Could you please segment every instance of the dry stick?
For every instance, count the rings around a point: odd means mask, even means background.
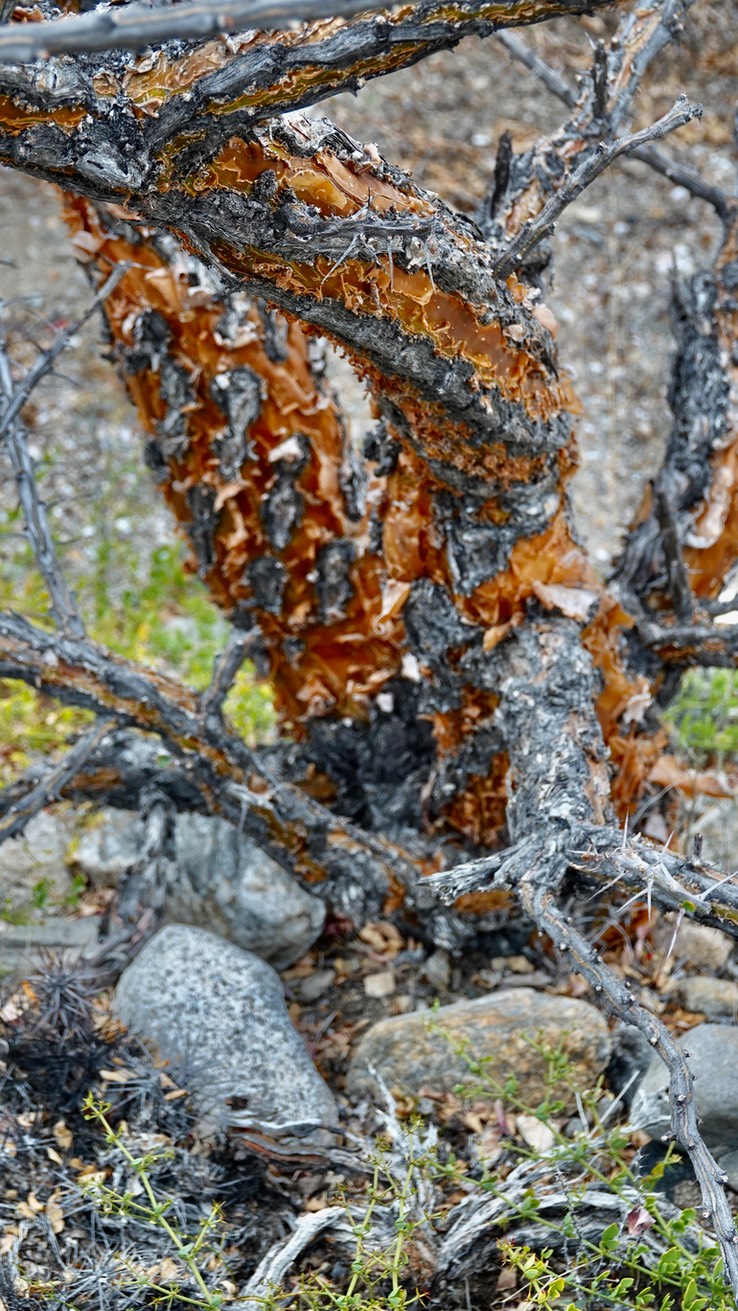
[[[667,45],[676,40],[683,29],[683,20],[697,0],[663,0],[653,8],[662,10],[657,25],[649,30],[648,25],[652,14],[646,17],[640,48],[634,51],[627,42],[621,41],[619,49],[620,67],[625,60],[630,64],[630,74],[610,109],[610,122],[616,130],[627,116],[644,75],[651,63]],[[631,26],[638,22],[637,16],[634,12],[629,21]]]
[[[142,4],[32,24],[18,24],[0,34],[0,63],[23,63],[45,59],[56,53],[73,53],[110,50],[137,50],[172,39],[193,40],[248,30],[281,30],[300,22],[332,18],[350,18],[384,11],[391,13],[393,7],[382,0],[192,0],[187,4],[155,8]],[[457,7],[462,18],[468,9],[469,18],[477,15],[483,20],[490,10],[490,21],[500,21],[500,6],[487,4],[482,0],[459,0]],[[613,0],[572,0],[568,7],[558,4],[554,12],[588,13]],[[434,19],[434,6],[419,6],[418,20],[425,24]],[[510,2],[511,17],[523,7]],[[442,19],[447,6],[440,2],[436,7]]]
[[[72,593],[61,570],[44,503],[39,494],[32,461],[28,450],[25,431],[19,419],[10,421],[6,431],[5,439],[17,485],[19,498],[31,544],[50,599],[52,613],[58,626],[65,635],[72,637],[84,637],[84,625],[75,605]],[[15,392],[7,351],[7,342],[2,314],[0,310],[0,392],[8,402],[12,401]]]
[[[704,866],[638,838],[624,845],[622,832],[614,828],[593,825],[576,828],[570,837],[569,852],[570,866],[598,884],[597,895],[616,884],[629,893],[641,892],[649,884],[660,906],[679,911],[688,903],[695,907],[700,922],[722,928],[738,938],[738,884],[717,878]],[[543,857],[542,839],[535,834],[500,852],[461,864],[425,879],[423,884],[449,903],[464,895],[484,890],[494,880],[494,886],[514,889],[521,876]]]
[[[0,437],[4,436],[10,426],[17,417],[21,409],[44,376],[50,372],[56,360],[74,336],[86,323],[119,283],[130,267],[130,262],[119,263],[99,290],[90,306],[79,317],[66,327],[58,331],[51,345],[41,356],[19,384],[15,385],[13,397],[9,398],[0,413]]]
[[[612,142],[601,142],[597,151],[587,156],[555,194],[545,204],[536,218],[526,223],[494,266],[495,277],[501,279],[508,277],[537,243],[550,234],[563,210],[571,203],[617,158],[632,151],[636,147],[649,141],[660,138],[700,116],[702,107],[692,103],[682,95],[669,112],[655,123],[634,134],[622,137]]]
[[[220,716],[224,702],[234,683],[236,677],[258,633],[258,628],[253,628],[247,634],[234,629],[230,633],[225,650],[216,658],[210,683],[200,696],[200,711],[203,716],[213,715]]]
[[[402,849],[343,820],[300,789],[284,780],[222,722],[200,713],[196,695],[176,680],[135,665],[88,639],[71,639],[45,632],[19,615],[0,611],[0,677],[17,678],[61,700],[106,715],[114,715],[118,721],[160,736],[182,755],[199,758],[215,780],[227,785],[244,805],[276,823],[281,832],[292,824],[341,843],[341,850],[373,855],[389,879],[397,878],[411,895],[421,872],[412,857]],[[264,790],[254,793],[243,780],[252,774]]]
[[[705,201],[713,207],[721,218],[726,218],[730,209],[730,202],[725,192],[705,180],[696,169],[677,163],[656,147],[649,145],[641,145],[630,152],[631,157],[645,164],[675,184],[683,187],[696,197]],[[514,32],[498,34],[497,39],[512,57],[528,67],[550,92],[569,107],[574,108],[577,103],[577,95],[558,71],[552,68],[519,37]]]
[[[571,865],[570,854],[561,849],[561,834],[548,841],[538,837],[519,844],[517,853],[501,863],[493,880],[487,879],[486,885],[505,886],[513,890],[523,910],[552,941],[571,969],[580,972],[592,988],[599,1006],[607,1005],[616,1016],[643,1032],[669,1068],[673,1133],[688,1155],[701,1188],[704,1219],[712,1218],[732,1289],[738,1295],[738,1237],[730,1208],[722,1187],[727,1181],[700,1136],[694,1102],[694,1084],[685,1056],[660,1020],[635,1002],[627,986],[600,962],[598,952],[572,925],[554,903],[554,893],[559,889]],[[444,901],[453,901],[458,894],[453,870],[427,881]]]
[[[643,644],[659,654],[662,661],[667,662],[670,658],[679,663],[687,659],[692,663],[708,668],[734,668],[738,662],[738,625],[680,624],[672,627],[659,624],[649,619],[644,619],[637,622],[638,635]],[[735,609],[737,604],[733,601],[730,609]]]
[[[0,819],[0,846],[7,839],[14,837],[23,832],[31,818],[50,802],[58,799],[63,788],[74,780],[102,742],[115,726],[114,719],[106,719],[95,725],[88,733],[81,737],[60,761],[44,772],[41,779],[16,802],[9,806]]]
[[[554,943],[570,967],[582,974],[592,988],[600,1006],[605,1002],[617,1017],[643,1033],[669,1069],[672,1130],[679,1144],[688,1156],[701,1189],[703,1218],[713,1223],[732,1291],[738,1296],[738,1237],[732,1213],[723,1187],[728,1181],[707,1148],[700,1134],[694,1100],[694,1082],[685,1054],[659,1019],[635,1002],[627,986],[599,961],[597,952],[567,920],[555,904],[551,891],[536,886],[535,871],[531,871],[520,882],[517,893],[521,906]],[[568,861],[563,857],[561,875],[565,874]]]

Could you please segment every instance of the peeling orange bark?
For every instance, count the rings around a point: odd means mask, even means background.
[[[133,263],[106,303],[106,313],[130,391],[146,427],[155,435],[167,418],[167,404],[157,370],[132,368],[138,330],[146,314],[160,315],[170,336],[168,350],[193,389],[182,416],[187,431],[183,448],[169,456],[161,487],[179,522],[192,531],[191,493],[204,488],[211,492],[214,517],[211,563],[200,571],[215,600],[232,614],[240,609],[259,621],[280,719],[298,737],[316,716],[363,716],[376,694],[400,672],[408,647],[403,611],[413,585],[423,577],[447,589],[470,632],[481,630],[488,651],[524,620],[529,601],[575,614],[597,601],[596,613],[582,636],[605,680],[598,708],[606,738],[618,755],[623,713],[645,693],[645,681],[627,674],[618,638],[629,618],[605,594],[591,565],[572,538],[563,497],[575,458],[573,443],[559,455],[558,508],[545,532],[517,540],[507,566],[466,596],[455,593],[442,538],[433,519],[438,486],[424,458],[405,446],[388,477],[374,479],[368,499],[382,519],[381,550],[370,548],[367,512],[356,523],[347,515],[337,474],[345,455],[340,419],[329,396],[320,393],[311,374],[306,338],[295,324],[286,329],[286,357],[275,363],[265,348],[263,319],[251,305],[231,341],[223,335],[223,305],[202,285],[192,287],[185,262],[159,250],[151,232],[121,228],[126,211],[102,211],[81,198],[67,197],[67,216],[74,229],[77,252],[102,275],[113,261],[129,258]],[[493,844],[504,826],[506,758],[502,751],[483,775],[473,775],[445,809],[445,823],[481,844]],[[263,389],[258,412],[244,435],[253,453],[225,478],[218,455],[228,417],[218,402],[217,381],[246,367],[260,378]],[[431,716],[439,759],[454,757],[470,736],[492,722],[498,697],[467,686],[458,711]],[[302,503],[301,519],[276,551],[264,527],[264,504],[274,492],[295,441],[304,439],[307,460],[291,484]],[[354,552],[349,571],[351,593],[340,616],[323,614],[314,581],[319,552],[340,539]],[[284,567],[285,585],[277,608],[260,607],[248,582],[248,568],[268,553]],[[495,468],[501,485],[531,477],[540,461],[505,461],[499,451]],[[453,435],[433,426],[433,407],[418,407],[432,453],[446,455]],[[621,791],[623,807],[638,793],[654,760],[650,751]],[[494,497],[480,507],[479,519],[496,522],[501,513]],[[488,451],[483,451],[475,472],[487,472]]]

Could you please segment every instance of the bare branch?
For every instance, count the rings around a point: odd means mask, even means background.
[[[641,145],[629,152],[629,156],[644,163],[676,185],[682,186],[696,197],[709,203],[722,219],[727,216],[730,206],[729,198],[720,188],[710,183],[694,168],[678,163],[653,145]],[[498,35],[497,39],[512,57],[527,66],[549,91],[571,109],[577,105],[577,95],[562,75],[548,64],[514,32],[503,32]]]
[[[702,114],[701,107],[688,101],[683,95],[667,114],[653,124],[632,135],[627,135],[612,142],[601,142],[597,151],[587,155],[567,180],[542,208],[536,218],[525,224],[494,266],[495,277],[502,279],[509,275],[538,243],[552,232],[560,215],[615,159],[652,140],[658,139],[684,125]]]
[[[347,914],[364,915],[369,904],[377,914],[392,884],[403,886],[409,908],[422,896],[421,868],[411,853],[340,818],[275,771],[274,765],[246,746],[217,716],[203,716],[195,693],[167,676],[137,666],[88,639],[71,639],[47,633],[17,615],[3,611],[0,615],[0,678],[18,678],[60,700],[116,718],[119,723],[157,734],[188,764],[212,811],[216,809],[244,829],[284,867],[317,882],[317,891],[332,898]],[[456,915],[445,913],[438,933],[450,943],[473,936],[473,927],[464,928]]]
[[[662,661],[698,665],[709,668],[734,668],[738,662],[738,625],[721,625],[706,623],[662,625],[650,619],[642,619],[637,625],[640,638],[645,645],[657,653]]]
[[[17,484],[19,498],[35,557],[48,592],[53,615],[62,632],[69,637],[83,637],[85,630],[71,591],[62,573],[49,525],[45,506],[39,494],[34,468],[28,449],[25,431],[17,416],[6,427],[5,438]],[[7,351],[7,343],[1,309],[0,312],[0,394],[4,395],[8,404],[14,400],[15,392]]]
[[[642,15],[635,11],[626,22],[625,32],[618,34],[616,52],[620,76],[624,80],[610,108],[610,119],[612,126],[616,130],[628,115],[642,79],[650,64],[667,45],[678,39],[683,29],[684,18],[697,0],[662,0]]]
[[[731,1211],[722,1186],[728,1181],[701,1139],[695,1110],[693,1080],[685,1055],[659,1019],[636,1003],[627,985],[600,962],[598,953],[557,907],[555,898],[571,865],[566,833],[525,839],[511,851],[460,868],[435,877],[427,881],[444,900],[453,900],[462,886],[466,891],[476,881],[477,889],[492,881],[513,888],[521,907],[552,941],[570,969],[581,973],[593,989],[597,1003],[644,1034],[669,1068],[673,1133],[689,1158],[701,1187],[704,1218],[713,1222],[732,1288],[738,1290],[738,1241]],[[672,880],[671,895],[677,887],[681,902],[695,900]],[[665,867],[661,872],[659,891],[671,880]],[[732,886],[733,899],[738,903],[738,888]],[[643,862],[639,876],[643,889]]]
[[[701,1189],[703,1218],[714,1225],[727,1276],[734,1291],[738,1291],[738,1237],[731,1209],[724,1190],[727,1179],[707,1148],[700,1134],[694,1099],[694,1081],[685,1055],[664,1025],[654,1014],[635,1002],[626,980],[622,980],[600,963],[597,953],[557,907],[550,892],[537,881],[535,871],[531,871],[521,882],[518,893],[521,905],[554,943],[569,969],[578,970],[592,987],[599,1004],[606,1003],[614,1015],[642,1032],[669,1069],[672,1130],[677,1141],[690,1160]]]
[[[259,630],[253,630],[246,634],[234,629],[230,633],[226,649],[216,658],[210,684],[200,696],[200,712],[205,717],[212,715],[220,716],[224,702],[247,655]]]
[[[253,29],[272,31],[288,29],[298,22],[336,18],[346,19],[392,9],[382,0],[192,0],[186,4],[153,9],[145,3],[33,24],[17,24],[0,34],[0,62],[21,63],[46,59],[55,54],[102,51],[113,49],[134,51],[171,40],[200,40],[213,36],[234,34]],[[603,7],[606,0],[559,0],[553,3],[541,3],[539,14],[530,15],[530,7],[508,0],[511,21],[520,22],[560,13],[581,14]],[[457,8],[472,18],[486,19],[489,10],[496,21],[500,21],[500,6],[462,0]],[[436,15],[442,19],[445,6],[438,3],[418,8],[418,16],[426,24]]]
[[[9,426],[18,416],[22,407],[26,402],[41,380],[51,371],[56,360],[76,334],[92,316],[108,295],[110,295],[127,271],[128,265],[122,263],[113,271],[99,290],[90,306],[77,319],[58,331],[50,347],[44,352],[18,385],[15,386],[12,396],[0,412],[0,437],[4,436]]]
[[[49,803],[60,798],[64,790],[77,776],[115,725],[115,720],[107,719],[97,724],[86,734],[82,736],[60,761],[50,767],[45,767],[40,779],[23,795],[3,809],[2,804],[5,793],[0,793],[0,846],[7,839],[15,837],[23,832],[30,820]]]
[[[680,543],[676,517],[664,488],[656,486],[654,490],[654,507],[661,531],[661,543],[667,570],[669,588],[674,605],[674,611],[678,619],[683,622],[691,619],[694,612],[694,598],[692,593]]]
[[[738,911],[738,879],[733,875],[719,878],[706,866],[657,846],[637,836],[625,844],[619,829],[606,826],[583,826],[574,830],[567,841],[566,852],[570,873],[574,871],[600,895],[614,887],[640,899],[651,897],[662,907],[679,911],[688,903],[699,921],[738,937],[735,921]],[[500,852],[461,864],[427,878],[424,883],[447,904],[452,904],[461,897],[490,887],[514,889],[527,870],[549,858],[548,848],[539,835],[531,835]]]

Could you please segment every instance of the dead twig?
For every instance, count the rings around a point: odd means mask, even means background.
[[[621,155],[628,154],[636,147],[670,133],[701,115],[701,108],[682,95],[667,114],[653,124],[632,135],[627,135],[611,142],[602,141],[597,150],[587,155],[564,183],[546,203],[534,219],[525,224],[494,265],[494,274],[499,280],[507,277],[542,239],[551,234],[560,215],[593,181]]]
[[[63,633],[71,637],[83,637],[85,630],[71,591],[61,570],[44,503],[40,496],[23,426],[18,416],[10,419],[5,428],[5,439],[17,485],[19,498],[34,555],[48,592],[54,618]],[[8,406],[14,402],[18,390],[14,385],[7,350],[7,341],[2,313],[0,308],[0,394],[4,395]]]
[[[629,152],[629,158],[637,159],[676,185],[683,187],[696,197],[709,203],[721,218],[726,219],[730,209],[729,197],[720,188],[710,183],[694,168],[676,162],[657,147],[646,143],[636,147]],[[562,75],[549,65],[514,32],[499,33],[497,39],[511,57],[526,66],[550,92],[570,108],[574,109],[578,102],[577,94]]]
[[[116,722],[112,719],[104,719],[99,722],[86,734],[82,736],[60,761],[50,767],[45,766],[41,778],[16,801],[11,801],[4,812],[0,812],[0,846],[6,840],[17,836],[22,833],[32,818],[49,803],[59,800],[64,791],[76,778],[114,727]],[[0,799],[6,794],[0,792]]]
[[[4,407],[0,411],[0,437],[4,436],[39,383],[52,370],[56,360],[79,330],[84,326],[96,311],[112,293],[130,267],[128,261],[118,265],[111,273],[97,292],[91,305],[76,319],[58,331],[51,345],[28,371],[23,379],[14,387],[12,396],[8,398]]]

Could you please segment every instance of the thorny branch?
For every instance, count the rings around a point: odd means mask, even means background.
[[[472,864],[433,877],[428,881],[443,899],[453,902],[460,890],[501,884],[514,892],[521,907],[551,940],[569,969],[577,970],[591,986],[598,1004],[645,1035],[669,1068],[673,1134],[691,1161],[702,1192],[703,1218],[713,1223],[732,1288],[738,1288],[738,1235],[723,1186],[728,1181],[701,1139],[694,1104],[694,1083],[685,1055],[659,1019],[634,1001],[627,980],[621,981],[599,959],[598,953],[556,905],[565,878],[576,861],[571,844],[578,840],[573,833],[564,839],[532,838],[518,844],[518,849]],[[617,867],[616,880],[640,882],[639,895],[644,893],[643,868],[647,865],[649,882],[659,903],[682,909],[690,903],[709,920],[708,896],[718,886],[714,880],[701,897],[680,886],[667,869],[667,854],[645,849],[649,860],[643,861],[644,847],[619,850],[609,845],[619,837],[617,831],[599,835],[603,846],[610,847],[603,859]],[[718,887],[727,904],[738,907],[738,884],[721,882]],[[671,864],[689,876],[688,864],[671,856]],[[735,931],[735,920],[725,926]],[[592,841],[598,830],[593,829],[589,836]]]

